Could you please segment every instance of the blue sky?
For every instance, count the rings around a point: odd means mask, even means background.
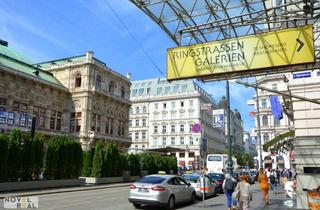
[[[41,0],[1,0],[0,5],[0,38],[9,42],[10,47],[26,55],[36,63],[39,62],[84,54],[87,51],[94,51],[95,57],[106,63],[109,67],[118,72],[125,75],[127,72],[131,72],[133,80],[147,79],[161,77],[166,74],[166,52],[167,48],[175,47],[174,43],[153,21],[127,0],[57,0],[53,1]],[[231,105],[232,109],[237,108],[242,115],[245,130],[249,131],[254,124],[253,118],[249,117],[249,112],[254,108],[246,106],[247,100],[252,98],[255,90],[231,83]],[[219,82],[212,82],[200,85],[206,90],[218,101],[225,93],[225,81]],[[106,2],[108,2],[130,31],[129,33],[123,26],[111,11]],[[133,34],[138,43],[131,37],[130,33]],[[148,57],[142,50],[143,48],[148,53]],[[163,75],[156,68],[160,68]]]

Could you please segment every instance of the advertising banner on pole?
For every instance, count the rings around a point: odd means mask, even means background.
[[[219,110],[214,110],[212,111],[213,115],[213,127],[217,127],[222,128],[224,127],[224,110],[222,109],[217,109]]]

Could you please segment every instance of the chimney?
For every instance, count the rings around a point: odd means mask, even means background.
[[[127,78],[127,79],[131,80],[131,73],[129,71],[126,76]]]
[[[7,47],[8,47],[8,42],[4,40],[0,39],[0,45]]]
[[[86,59],[89,61],[91,61],[93,57],[93,52],[91,51],[87,51],[86,54]]]

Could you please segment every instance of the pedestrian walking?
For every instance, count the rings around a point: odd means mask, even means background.
[[[279,168],[276,169],[277,179],[277,184],[280,185],[280,178],[281,174]]]
[[[249,208],[249,204],[251,200],[252,202],[252,191],[250,187],[249,180],[249,176],[245,175],[242,175],[240,178],[240,183],[239,181],[235,189],[236,193],[238,190],[240,193],[239,200],[238,204],[239,210],[248,210]]]
[[[277,179],[278,181],[277,176],[277,172],[276,174],[275,170],[272,170],[269,177],[269,180],[271,184],[273,192],[276,193],[277,191]]]
[[[266,174],[263,169],[260,169],[259,174],[258,180],[260,183],[260,187],[262,194],[262,199],[264,203],[265,206],[269,205],[269,201],[268,190],[269,190],[268,183],[268,178]]]
[[[225,176],[225,180],[223,182],[222,188],[223,188],[225,195],[226,193],[227,201],[227,206],[228,210],[231,210],[231,205],[233,209],[236,208],[237,203],[236,200],[232,200],[232,195],[233,193],[237,182],[236,181],[230,174],[226,174]]]

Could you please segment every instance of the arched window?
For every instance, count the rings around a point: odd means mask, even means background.
[[[78,72],[75,76],[75,87],[81,87],[81,74],[79,73]]]
[[[99,75],[97,75],[96,80],[96,87],[99,91],[101,88],[101,76]]]
[[[122,85],[121,90],[121,97],[124,98],[125,96],[125,89]]]
[[[147,107],[143,106],[143,113],[146,113],[146,108]]]
[[[109,93],[113,93],[114,91],[114,85],[113,81],[110,81],[109,86]]]
[[[136,113],[139,113],[140,111],[139,107],[136,107]]]
[[[265,114],[262,118],[262,125],[264,126],[268,126],[268,116],[266,115]]]
[[[270,137],[268,133],[266,133],[263,135],[264,143],[265,143],[269,141],[270,139]]]
[[[280,120],[276,118],[274,118],[274,124],[276,127],[280,126]]]

